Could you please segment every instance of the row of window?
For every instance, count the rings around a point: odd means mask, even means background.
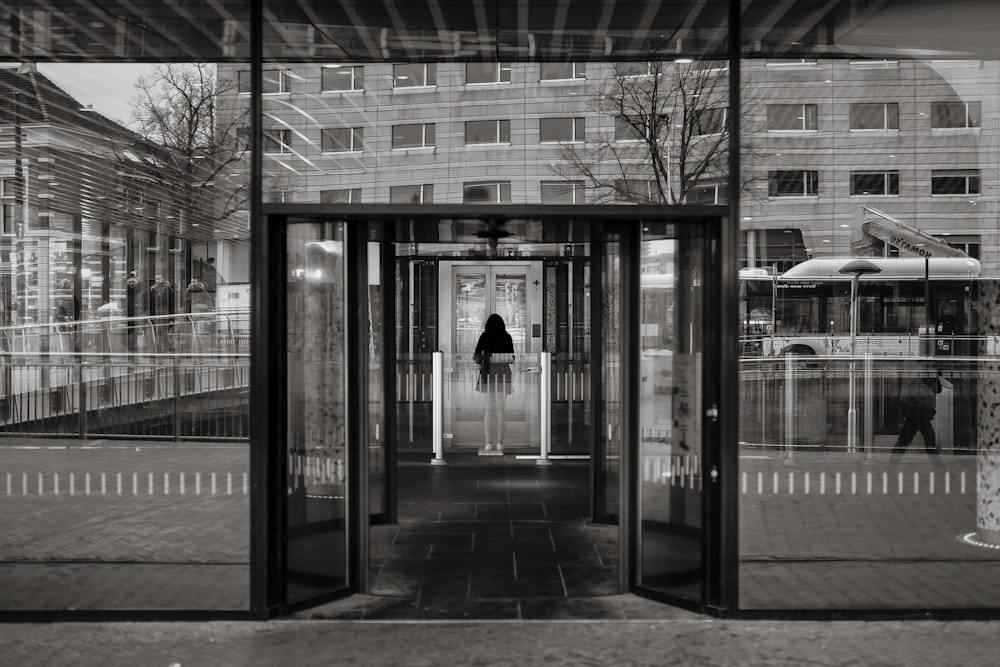
[[[819,196],[819,172],[814,170],[777,170],[768,172],[768,197],[792,197]],[[969,195],[980,194],[980,171],[976,169],[943,169],[931,171],[931,195]],[[899,194],[899,171],[876,171],[850,172],[850,195],[855,196],[890,196]]]
[[[511,183],[507,181],[485,181],[463,183],[463,203],[511,203]],[[585,203],[584,183],[575,181],[541,181],[540,186],[541,202],[549,204],[580,204]],[[434,184],[395,185],[390,187],[390,203],[430,204],[434,202]],[[351,188],[320,191],[320,203],[343,204],[356,204],[362,202],[362,188]]]
[[[539,143],[584,142],[586,134],[586,119],[582,117],[539,118]],[[464,122],[464,145],[491,144],[509,144],[511,140],[511,120],[477,120]],[[436,123],[417,123],[391,126],[391,145],[392,149],[429,148],[436,146]],[[321,149],[325,152],[360,152],[364,150],[364,127],[345,127],[321,129]],[[614,139],[619,142],[644,141],[647,134],[664,132],[668,121],[665,117],[650,126],[638,119],[616,118]],[[725,126],[727,109],[702,109],[697,115],[692,126],[694,135],[720,134]],[[293,130],[273,128],[264,131],[264,153],[292,153]]]
[[[586,189],[583,181],[541,181],[539,185],[540,201],[544,204],[586,204]],[[511,183],[507,181],[481,181],[463,183],[463,203],[511,203]],[[661,202],[665,199],[660,195],[656,180],[635,179],[618,179],[613,182],[614,198],[622,201]],[[396,185],[390,187],[390,203],[430,204],[434,202],[434,184]],[[695,188],[689,193],[687,201],[692,204],[724,204],[726,183],[712,183]],[[320,191],[320,203],[341,204],[362,204],[362,188],[350,188]]]
[[[818,104],[801,103],[803,104],[767,104],[767,130],[772,131],[819,131]],[[930,108],[931,129],[964,129],[981,127],[981,102],[932,102]],[[879,130],[886,131],[899,129],[899,103],[854,103],[850,105],[849,120],[849,129],[854,130]]]
[[[326,65],[321,69],[320,92],[360,92],[365,90],[365,65]],[[396,88],[432,87],[437,85],[437,65],[433,63],[407,63],[393,65],[392,86]],[[467,63],[465,67],[465,84],[470,85],[511,83],[511,63]],[[586,78],[586,63],[541,63],[540,81],[582,80]],[[265,69],[262,74],[262,93],[267,94],[290,93],[293,77],[286,69]],[[250,71],[238,71],[238,92],[250,93]]]

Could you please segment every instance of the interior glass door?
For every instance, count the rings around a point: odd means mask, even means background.
[[[287,401],[285,454],[287,477],[284,568],[285,603],[292,604],[347,589],[349,580],[348,498],[347,393],[346,361],[349,353],[346,302],[345,224],[341,223],[308,223],[289,224],[286,229],[286,279],[287,283],[286,330],[287,337],[286,370]]]
[[[638,330],[640,375],[637,487],[636,585],[639,589],[701,604],[705,590],[703,494],[713,490],[703,483],[703,388],[706,323],[706,241],[700,233],[685,233],[682,225],[652,223],[644,225],[640,251],[640,325]]]
[[[478,369],[473,359],[475,349],[488,317],[495,313],[502,317],[513,342],[515,356],[513,390],[505,399],[503,440],[506,445],[529,446],[538,441],[532,427],[538,409],[532,409],[533,401],[537,401],[537,375],[519,371],[530,367],[531,360],[525,355],[530,348],[531,320],[528,292],[530,264],[499,263],[495,265],[453,265],[452,288],[455,306],[450,359],[446,360],[451,381],[446,389],[446,405],[450,406],[450,420],[451,446],[457,448],[481,448],[485,444],[484,417],[485,404],[475,389]]]

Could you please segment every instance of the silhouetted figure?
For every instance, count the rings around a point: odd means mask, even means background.
[[[890,462],[895,463],[901,458],[917,432],[921,433],[928,456],[936,457],[940,453],[936,441],[936,436],[931,421],[936,415],[936,395],[941,392],[940,369],[936,374],[926,377],[899,378],[899,402],[903,420],[900,433],[890,455]]]
[[[501,316],[495,313],[490,315],[485,324],[484,331],[479,338],[475,351],[474,359],[479,366],[479,375],[475,389],[484,394],[486,405],[484,421],[486,444],[485,450],[489,452],[494,450],[502,452],[505,422],[505,405],[506,397],[513,392],[512,374],[510,365],[513,361],[514,348],[512,338],[506,331],[505,324]]]

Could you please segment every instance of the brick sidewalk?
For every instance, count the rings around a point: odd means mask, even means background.
[[[248,446],[244,444],[186,442],[177,444],[106,440],[99,442],[24,438],[0,440],[0,603],[0,609],[247,609],[249,584],[249,495],[245,480],[248,469]]]

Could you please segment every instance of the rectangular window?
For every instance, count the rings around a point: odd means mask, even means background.
[[[466,63],[466,84],[473,84],[508,83],[511,81],[511,63],[494,62],[494,63],[485,62],[483,63]]]
[[[290,92],[290,78],[286,70],[278,69],[265,69],[262,73],[262,94],[268,94],[285,93]],[[238,92],[243,93],[247,93],[251,92],[251,79],[249,70],[238,71]]]
[[[615,75],[621,77],[628,77],[649,76],[651,73],[651,67],[649,62],[621,62],[614,65]]]
[[[936,129],[951,128],[980,128],[981,110],[981,102],[934,102],[931,106],[931,127]]]
[[[540,181],[541,204],[585,204],[585,187],[583,181]]]
[[[14,205],[5,202],[0,205],[0,234],[6,235],[14,233],[14,226],[15,220]]]
[[[899,130],[899,124],[898,103],[857,103],[850,105],[850,130]]]
[[[818,131],[818,113],[816,104],[768,104],[767,109],[767,129],[773,131]]]
[[[511,203],[511,186],[510,182],[471,182],[463,184],[463,203]]]
[[[655,180],[633,179],[616,179],[614,183],[615,199],[623,201],[663,203],[658,190]]]
[[[292,152],[291,147],[292,133],[290,129],[272,129],[264,131],[263,138],[263,149],[264,153],[273,154],[289,154]]]
[[[472,144],[487,144],[510,143],[510,120],[489,120],[487,121],[467,121],[465,124],[465,142],[467,145]]]
[[[980,171],[976,169],[933,170],[931,180],[931,195],[968,195],[980,193]]]
[[[554,63],[542,62],[540,70],[540,80],[544,81],[549,80],[564,80],[585,79],[586,75],[586,63]]]
[[[320,192],[320,202],[326,204],[352,204],[361,203],[361,198],[362,188],[353,188],[351,189],[346,189],[324,190]]]
[[[428,204],[433,203],[433,184],[424,184],[420,185],[390,186],[390,203]]]
[[[540,118],[539,125],[540,142],[583,142],[585,135],[585,120],[582,116],[575,118]]]
[[[692,131],[695,136],[704,135],[719,134],[725,132],[728,112],[728,107],[720,107],[718,108],[702,109],[694,111],[693,124]]]
[[[727,201],[726,191],[727,183],[712,183],[694,186],[690,189],[684,203],[693,204],[699,204],[714,205],[725,204]]]
[[[818,171],[800,170],[781,170],[769,172],[769,197],[795,197],[818,196]]]
[[[406,64],[397,64],[393,65],[393,87],[398,88],[419,87],[436,86],[436,64],[432,63],[408,63]]]
[[[392,148],[396,149],[405,148],[414,148],[433,147],[435,144],[435,124],[429,123],[427,124],[410,124],[393,126],[392,131]]]
[[[359,91],[364,90],[364,66],[357,66],[325,65],[321,71],[321,91]]]
[[[363,151],[363,128],[358,127],[354,128],[337,128],[323,129],[321,132],[321,138],[322,150],[325,152],[359,152]]]
[[[615,117],[615,141],[642,141],[646,138],[642,129],[642,124],[638,121],[621,117]]]
[[[851,189],[850,194],[854,196],[899,195],[899,171],[887,171],[885,172],[851,172]]]

